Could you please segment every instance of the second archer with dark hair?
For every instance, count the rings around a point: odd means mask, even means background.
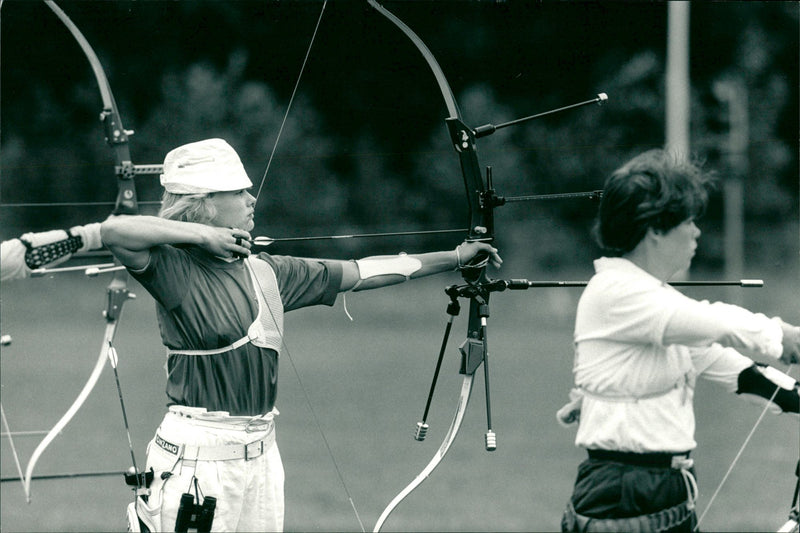
[[[596,237],[606,256],[595,261],[595,273],[579,300],[574,333],[574,387],[571,393],[572,401],[558,412],[561,423],[579,422],[575,445],[586,449],[589,457],[579,467],[574,489],[562,522],[562,531],[693,531],[696,525],[695,504],[697,489],[690,452],[695,448],[694,383],[699,376],[718,383],[731,391],[767,403],[776,411],[798,413],[800,402],[798,382],[774,368],[756,363],[742,352],[787,364],[800,362],[800,327],[732,305],[694,300],[677,291],[666,282],[690,266],[700,233],[695,221],[705,209],[711,179],[699,167],[669,152],[654,150],[639,155],[613,173],[606,182],[596,224]]]

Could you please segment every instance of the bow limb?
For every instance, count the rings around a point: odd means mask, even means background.
[[[114,214],[138,214],[138,205],[134,177],[135,173],[145,173],[157,170],[157,165],[135,169],[130,160],[128,137],[130,133],[123,128],[118,110],[109,84],[103,68],[96,54],[82,33],[66,14],[52,0],[45,0],[45,4],[52,10],[70,32],[80,46],[91,66],[98,85],[103,106],[101,117],[104,126],[107,143],[113,148],[115,159],[115,174],[117,179],[118,191]],[[31,502],[31,483],[35,467],[39,459],[53,440],[73,418],[91,393],[98,381],[113,346],[113,341],[124,301],[132,297],[127,288],[127,271],[118,270],[107,289],[107,307],[104,312],[106,327],[102,343],[93,370],[77,397],[69,408],[37,446],[29,461],[22,479],[23,487],[27,501]]]
[[[103,123],[107,142],[113,149],[115,158],[115,173],[117,178],[118,192],[114,214],[138,214],[138,205],[134,177],[134,173],[146,173],[156,171],[155,165],[145,169],[135,169],[131,161],[128,139],[131,132],[124,129],[120,116],[111,88],[104,70],[95,52],[84,35],[60,7],[51,0],[45,0],[45,4],[52,10],[70,32],[81,48],[90,64],[97,82],[103,105],[103,110],[100,117]]]
[[[375,0],[368,0],[369,4],[398,27],[415,45],[419,50],[433,72],[443,97],[449,113],[450,118],[460,118],[460,112],[452,91],[440,66],[431,52],[417,34],[401,20]]]
[[[490,242],[494,239],[493,214],[495,203],[490,180],[486,187],[482,178],[476,150],[476,138],[472,129],[465,125],[451,88],[440,66],[431,52],[418,35],[400,19],[375,0],[367,0],[371,6],[401,30],[414,44],[428,64],[437,82],[449,115],[445,120],[452,144],[458,154],[467,198],[469,223],[467,240]],[[380,516],[374,531],[379,531],[387,517],[400,502],[426,479],[442,460],[455,439],[460,428],[471,392],[475,372],[488,355],[486,344],[486,318],[488,314],[489,292],[482,287],[488,281],[485,271],[487,262],[484,257],[477,257],[461,271],[467,285],[465,291],[458,295],[470,298],[468,338],[461,347],[462,357],[461,373],[465,375],[454,419],[441,446],[434,457],[418,476],[394,498]],[[490,430],[487,437],[487,449],[494,449],[494,435]]]
[[[116,327],[116,321],[106,325],[106,330],[99,354],[89,378],[76,399],[65,413],[47,434],[34,451],[28,463],[22,482],[27,501],[31,502],[31,487],[32,475],[36,464],[44,451],[71,420],[84,403],[97,383],[105,365],[109,344],[113,338]]]
[[[440,66],[430,50],[416,33],[401,20],[375,0],[368,0],[369,4],[401,30],[413,43],[425,59],[437,82],[449,115],[446,120],[453,144],[459,156],[465,185],[469,210],[470,225],[468,238],[472,240],[491,240],[493,236],[491,211],[494,207],[491,203],[482,201],[482,197],[486,191],[481,174],[476,152],[475,137],[471,129],[463,124],[461,113],[451,88]]]
[[[444,440],[435,455],[428,464],[413,481],[400,492],[389,504],[383,511],[375,525],[373,531],[378,532],[392,511],[417,487],[426,479],[438,465],[444,457],[453,442],[460,428],[470,397],[475,374],[465,376],[462,384],[462,388],[453,420]]]

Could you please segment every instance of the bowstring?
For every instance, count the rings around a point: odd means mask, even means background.
[[[359,513],[331,447],[322,427],[320,420],[313,406],[309,392],[303,381],[291,355],[290,351],[283,332],[278,325],[278,321],[266,296],[257,275],[253,271],[252,279],[254,279],[259,290],[263,296],[263,301],[269,313],[276,330],[279,333],[281,345],[287,356],[290,364],[297,379],[302,394],[310,412],[315,425],[319,433],[336,472],[338,479],[344,490],[350,505],[355,515],[360,527],[362,533],[366,531]]]
[[[296,81],[293,89],[274,144],[273,145],[268,161],[255,197],[257,203],[264,185],[275,154],[283,132],[289,113],[292,106],[315,40],[320,27],[324,12],[328,1],[324,0],[323,4],[311,38]]]
[[[310,395],[295,364],[283,332],[278,326],[277,318],[265,296],[264,302],[274,325],[279,334],[282,347],[287,356],[297,380],[302,394],[310,412],[317,430],[320,435],[338,478],[358,522],[361,532],[365,532],[364,525],[331,447],[322,427],[321,423],[311,401]],[[312,49],[321,24],[327,3],[325,0],[323,4],[308,46],[296,81],[284,114],[264,172],[255,197],[254,209],[259,199],[267,177],[296,95]],[[257,288],[263,295],[264,291],[258,278],[255,274],[251,278],[255,280]]]
[[[10,429],[4,409],[1,402],[0,405],[0,416],[2,419],[2,425],[8,437],[13,457],[26,498],[29,499],[29,492],[25,482],[25,478],[13,438],[13,434]]]
[[[707,514],[721,491],[755,433],[757,429],[771,407],[774,400],[781,388],[778,384],[773,393],[767,402],[734,458],[720,482],[713,493],[705,509],[698,519],[692,531],[699,531],[699,527],[704,518]],[[790,374],[793,365],[791,363],[787,369],[786,374]]]

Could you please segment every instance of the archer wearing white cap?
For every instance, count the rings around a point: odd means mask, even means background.
[[[216,499],[213,520],[214,531],[279,531],[284,527],[283,469],[275,438],[275,406],[279,354],[282,350],[284,312],[312,305],[333,305],[339,292],[381,287],[458,268],[481,252],[488,255],[495,267],[502,263],[496,249],[485,243],[464,242],[454,250],[411,255],[374,257],[351,261],[305,259],[264,254],[249,255],[255,200],[248,190],[252,185],[235,150],[222,139],[210,139],[178,147],[166,155],[161,182],[165,189],[160,217],[117,217],[102,224],[103,241],[156,300],[161,337],[167,349],[167,395],[169,409],[148,448],[147,469],[153,468],[156,476],[147,498],[138,497],[135,508],[140,524],[134,518],[131,525],[157,531],[175,529],[183,494],[190,493],[196,507]]]

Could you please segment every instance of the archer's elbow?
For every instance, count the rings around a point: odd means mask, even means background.
[[[122,245],[126,239],[125,236],[123,217],[119,216],[112,216],[101,223],[100,230],[101,237],[103,244],[109,248],[117,247]]]

